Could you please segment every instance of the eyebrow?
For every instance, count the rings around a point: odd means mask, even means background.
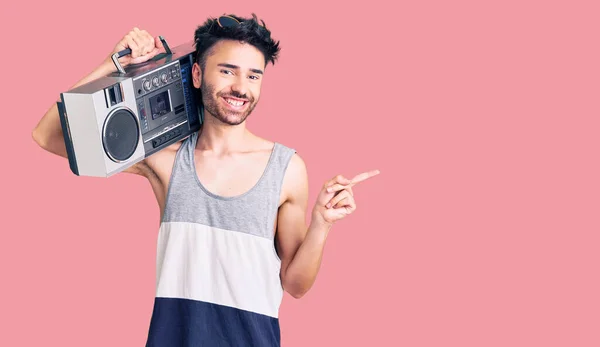
[[[217,66],[225,67],[233,69],[237,69],[238,71],[240,69],[239,66],[238,66],[231,64],[221,63]],[[252,69],[248,69],[251,71],[258,74],[263,74],[263,71],[259,69],[255,69],[251,68]]]

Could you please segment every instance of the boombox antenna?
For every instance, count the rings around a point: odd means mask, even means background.
[[[128,54],[131,54],[131,50],[132,49],[128,48],[113,54],[111,57],[113,62],[117,69],[121,74],[125,74],[125,70],[124,69],[118,60],[118,58],[119,58]],[[159,38],[164,48],[167,55],[171,55],[173,53],[172,52],[165,39],[161,36],[159,36]]]

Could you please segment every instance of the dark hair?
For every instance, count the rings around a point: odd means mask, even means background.
[[[196,29],[194,37],[196,50],[195,57],[202,70],[204,70],[208,54],[210,54],[210,49],[218,42],[222,40],[235,40],[247,43],[257,48],[265,56],[265,66],[269,61],[274,65],[278,57],[280,51],[279,42],[275,41],[271,38],[271,33],[266,27],[265,23],[261,20],[262,24],[259,24],[257,17],[253,12],[252,18],[244,18],[233,15],[229,15],[242,23],[232,27],[221,27],[218,23],[216,18],[209,18],[200,26]]]

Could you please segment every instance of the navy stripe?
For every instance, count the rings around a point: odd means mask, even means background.
[[[229,347],[246,346],[280,346],[280,329],[278,319],[264,315],[225,306],[186,299],[170,298],[155,298],[154,309],[151,321],[146,347],[193,347],[207,346],[218,347],[225,346]]]

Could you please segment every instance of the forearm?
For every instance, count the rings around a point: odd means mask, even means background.
[[[66,152],[58,110],[56,103],[54,103],[39,122],[33,131],[32,135],[34,140],[43,148],[53,153],[66,157]],[[74,88],[99,78],[105,76],[111,72],[116,71],[116,69],[109,60],[105,60],[104,62],[85,77],[72,86]]]
[[[301,297],[311,288],[315,281],[320,267],[325,244],[331,225],[321,221],[317,218],[313,217],[305,238],[301,244],[285,272],[284,287],[291,295],[297,298]]]

